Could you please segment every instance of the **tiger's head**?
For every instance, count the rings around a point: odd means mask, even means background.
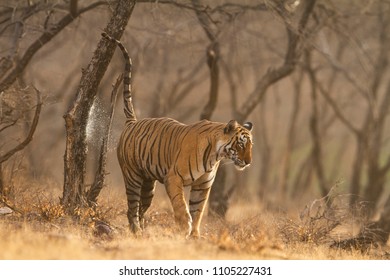
[[[231,120],[224,128],[224,137],[226,137],[226,141],[223,147],[223,151],[224,157],[233,161],[237,169],[242,170],[251,164],[252,158],[252,136],[251,132],[253,126],[251,122],[247,122],[241,125],[235,120]]]

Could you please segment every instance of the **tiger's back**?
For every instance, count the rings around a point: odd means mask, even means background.
[[[215,168],[218,161],[216,153],[212,153],[215,149],[215,144],[212,138],[212,132],[218,134],[218,130],[222,131],[225,125],[221,123],[210,122],[205,120],[191,125],[186,125],[169,118],[148,118],[127,124],[121,136],[118,148],[118,157],[123,166],[139,174],[146,180],[156,180],[164,184],[168,176],[173,172],[179,175],[182,179],[184,185],[190,185],[198,179],[205,173],[209,173]]]

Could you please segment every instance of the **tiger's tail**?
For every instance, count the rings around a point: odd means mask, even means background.
[[[121,49],[123,56],[125,60],[125,66],[123,82],[123,88],[124,108],[124,112],[126,117],[128,121],[136,121],[136,115],[133,106],[132,102],[131,85],[132,62],[126,49],[120,41],[113,38],[106,33],[104,31],[101,35],[108,40],[114,43]]]

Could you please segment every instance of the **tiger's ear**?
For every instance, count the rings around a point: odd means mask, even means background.
[[[229,122],[224,129],[224,133],[227,134],[231,133],[233,131],[237,128],[238,124],[237,121],[233,120],[230,120]]]
[[[243,128],[244,126],[247,130],[252,131],[253,125],[251,122],[247,122],[243,124]]]

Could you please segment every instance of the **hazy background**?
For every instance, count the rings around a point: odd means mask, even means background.
[[[293,205],[323,195],[324,190],[321,185],[329,189],[338,182],[341,193],[352,193],[365,200],[375,167],[385,173],[382,187],[374,190],[382,203],[387,197],[389,187],[387,181],[387,165],[389,157],[388,101],[386,97],[390,95],[389,59],[390,41],[390,1],[348,1],[318,0],[308,24],[310,32],[304,35],[301,55],[293,73],[270,87],[262,100],[248,118],[254,125],[253,163],[242,175],[234,195],[247,201],[265,204],[277,208],[285,204]],[[63,181],[63,158],[65,147],[65,129],[63,116],[73,100],[81,77],[81,69],[87,66],[111,13],[110,6],[101,6],[84,14],[38,51],[26,68],[21,79],[0,96],[0,114],[4,123],[9,116],[22,116],[17,125],[0,133],[0,151],[5,151],[24,137],[33,112],[34,100],[31,89],[24,90],[25,86],[33,85],[45,95],[43,110],[34,139],[27,148],[9,160],[4,166],[5,181],[10,184],[21,176],[61,189]],[[208,99],[209,83],[209,72],[206,61],[206,48],[210,43],[193,10],[170,4],[139,2],[136,6],[122,39],[133,60],[133,98],[138,118],[164,116],[174,118],[185,123],[197,121]],[[300,4],[293,10],[295,1],[205,1],[200,4],[210,7],[210,16],[215,23],[221,52],[220,65],[220,90],[216,109],[212,116],[213,121],[227,122],[234,117],[235,108],[241,108],[266,72],[282,65],[288,46],[286,22],[295,27],[300,15]],[[123,59],[118,49],[101,84],[89,127],[89,174],[94,170],[101,125],[106,117],[112,83],[123,70]],[[117,103],[109,152],[107,185],[111,188],[123,188],[122,176],[116,158],[115,147],[124,123],[123,105],[121,95]],[[24,30],[18,41],[16,60],[42,32],[46,9],[24,20]],[[0,58],[14,54],[15,30],[0,20]],[[68,11],[61,8],[67,1],[45,1],[56,7],[49,21],[54,23]],[[15,18],[26,1],[0,1],[0,7],[15,7]],[[285,6],[284,19],[275,11],[275,3]],[[230,165],[228,184],[234,184],[234,167]],[[212,12],[212,7],[222,7],[224,12]],[[359,176],[357,184],[352,184],[354,174]],[[94,1],[79,1],[80,7]],[[189,1],[171,1],[188,5]],[[264,9],[247,8],[264,5]]]

